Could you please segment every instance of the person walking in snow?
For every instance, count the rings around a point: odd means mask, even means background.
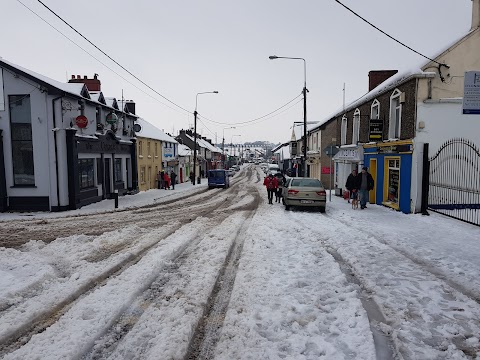
[[[162,170],[159,175],[159,187],[157,188],[162,189],[166,188],[165,187],[164,181],[164,177],[165,173],[164,170]]]
[[[165,172],[164,177],[164,188],[165,190],[169,189],[170,185],[170,179],[167,172],[166,174]]]
[[[374,189],[374,181],[372,175],[367,171],[367,167],[363,167],[361,173],[357,175],[355,185],[358,190],[361,209],[365,209],[367,200],[369,197],[369,191]]]
[[[175,185],[177,176],[175,172],[173,171],[175,170],[172,170],[170,175],[171,181],[171,186],[173,191],[175,189]]]
[[[276,178],[270,173],[264,180],[264,185],[266,186],[267,192],[268,202],[269,204],[273,204],[273,196],[274,194],[277,190],[278,186],[278,182]]]
[[[355,168],[348,177],[346,183],[345,187],[349,192],[349,196],[348,203],[350,203],[350,199],[354,198],[353,197],[354,192],[356,192],[357,191],[356,184],[357,171]]]

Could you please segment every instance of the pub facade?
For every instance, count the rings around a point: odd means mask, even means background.
[[[67,83],[56,81],[0,58],[0,211],[60,211],[74,209],[120,194],[137,191],[136,151],[134,126],[136,120],[135,105],[132,101],[118,102],[112,98],[104,98],[97,75],[92,79],[76,75]]]

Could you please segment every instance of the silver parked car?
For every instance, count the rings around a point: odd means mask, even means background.
[[[320,180],[312,178],[303,178],[296,177],[292,178],[288,178],[282,192],[285,209],[288,210],[291,206],[302,207],[318,207],[321,213],[325,212],[326,206],[326,192],[324,187]]]

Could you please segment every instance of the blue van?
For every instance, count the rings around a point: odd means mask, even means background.
[[[222,169],[219,169],[215,170],[209,170],[208,173],[208,185],[209,189],[217,187],[222,187],[226,189],[230,186],[228,173],[226,170]]]

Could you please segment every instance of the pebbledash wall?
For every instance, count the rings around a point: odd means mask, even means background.
[[[58,211],[78,208],[84,205],[110,196],[116,189],[121,194],[137,188],[136,159],[136,148],[133,127],[136,117],[132,114],[124,114],[124,119],[111,126],[104,120],[107,114],[114,113],[121,116],[123,112],[118,107],[106,105],[102,94],[101,101],[94,100],[84,83],[60,83],[0,58],[0,149],[0,211],[12,210],[29,211]],[[78,115],[84,115],[88,118],[87,128],[81,129],[74,123]]]

